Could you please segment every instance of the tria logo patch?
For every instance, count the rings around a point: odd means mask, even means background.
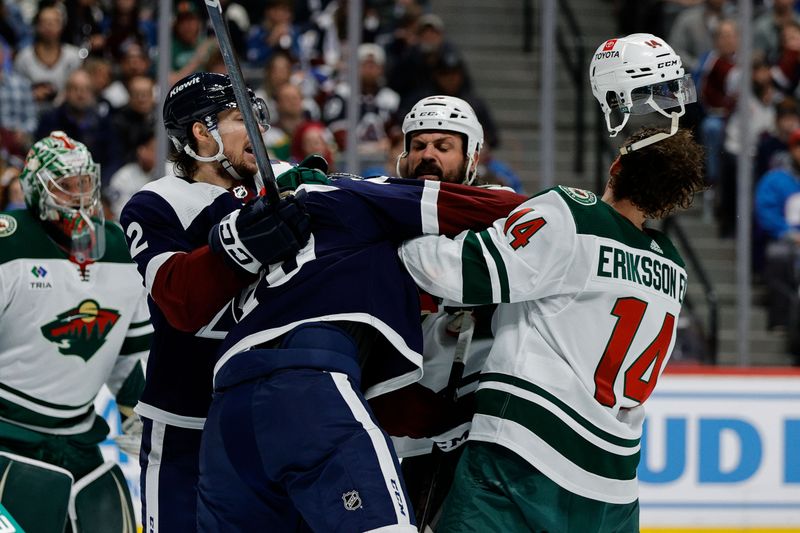
[[[91,358],[104,343],[106,338],[120,317],[118,311],[111,309],[102,309],[95,300],[87,299],[82,302],[76,307],[59,314],[57,319],[41,327],[42,334],[50,341],[56,344],[60,353],[64,355],[76,355],[87,361]]]
[[[18,225],[16,219],[8,215],[4,214],[0,214],[0,238],[9,236],[13,234],[16,230]]]
[[[48,276],[48,271],[43,267],[39,265],[34,265],[30,271],[31,274],[34,279],[29,281],[29,289],[34,290],[45,290],[52,289],[52,284]]]
[[[354,511],[362,507],[362,501],[359,494],[357,490],[353,490],[342,494],[342,498],[344,503],[344,508],[349,511]]]

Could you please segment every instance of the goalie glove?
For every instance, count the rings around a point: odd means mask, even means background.
[[[126,418],[121,425],[122,429],[122,433],[114,438],[114,440],[120,449],[131,457],[138,457],[140,449],[143,429],[143,425],[137,414]]]
[[[229,214],[211,228],[209,235],[209,243],[211,250],[222,255],[228,263],[235,269],[252,274],[257,273],[263,265],[279,262],[293,257],[308,241],[310,234],[310,218],[305,208],[306,191],[301,191],[297,194],[284,197],[274,206],[269,204],[266,197],[258,197],[241,208]]]

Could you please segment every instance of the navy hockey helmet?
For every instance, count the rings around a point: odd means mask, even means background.
[[[183,78],[172,87],[166,97],[163,108],[163,120],[168,136],[176,149],[183,152],[200,161],[219,161],[238,179],[242,179],[229,166],[223,154],[223,144],[217,129],[217,115],[224,111],[238,107],[233,87],[229,76],[217,73],[199,72]],[[191,127],[196,122],[204,123],[218,144],[218,153],[211,157],[202,157],[196,154],[189,143],[191,136]],[[265,102],[256,96],[252,90],[248,88],[248,92],[258,124],[266,131],[269,127],[269,116]]]

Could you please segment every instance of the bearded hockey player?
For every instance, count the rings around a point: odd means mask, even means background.
[[[93,402],[103,383],[114,393],[123,421],[130,421],[144,383],[140,360],[149,346],[152,331],[143,288],[138,280],[120,226],[104,222],[100,194],[100,173],[86,146],[58,131],[32,145],[20,177],[28,209],[0,214],[0,369],[0,476],[4,480],[0,500],[26,531],[64,531],[69,505],[73,530],[134,532],[136,523],[125,480],[118,466],[104,462],[98,445],[110,430],[104,419],[95,413]]]
[[[261,265],[295,254],[308,240],[308,222],[294,198],[286,198],[277,206],[268,206],[264,199],[255,199],[254,176],[258,168],[229,76],[201,71],[177,82],[168,93],[162,110],[165,127],[175,150],[171,155],[177,173],[151,182],[133,196],[123,210],[120,219],[148,294],[155,332],[147,367],[146,386],[136,410],[145,425],[140,453],[142,514],[148,533],[195,530],[199,454],[201,434],[212,395],[212,360],[231,320],[231,301],[243,288],[256,281]],[[249,91],[251,102],[262,132],[269,127],[265,103]],[[209,232],[225,215],[236,214],[229,235]],[[276,175],[291,167],[285,163],[272,163]]]
[[[403,244],[400,257],[416,282],[429,293],[466,304],[499,303],[494,322],[495,340],[481,375],[476,397],[477,411],[436,532],[491,531],[638,531],[638,489],[636,475],[645,403],[674,347],[677,321],[686,290],[686,274],[681,257],[666,235],[645,226],[646,219],[658,219],[690,204],[694,193],[703,188],[702,150],[676,122],[694,95],[677,56],[664,41],[651,35],[638,34],[601,44],[591,65],[592,88],[609,120],[609,130],[617,134],[633,112],[657,111],[671,120],[670,130],[643,129],[628,138],[609,171],[609,180],[601,198],[588,191],[561,186],[540,193],[482,232],[465,232],[455,238],[425,236]]]

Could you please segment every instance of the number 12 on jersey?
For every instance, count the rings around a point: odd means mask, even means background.
[[[622,365],[628,353],[634,337],[638,331],[648,305],[645,301],[630,297],[617,299],[611,314],[618,318],[595,373],[595,399],[603,405],[613,407],[617,402],[614,390],[614,384],[622,369]],[[659,332],[648,346],[624,372],[623,392],[626,397],[642,403],[649,397],[655,385],[673,337],[675,318],[672,314],[666,313]],[[645,379],[645,373],[652,367],[649,378]]]

